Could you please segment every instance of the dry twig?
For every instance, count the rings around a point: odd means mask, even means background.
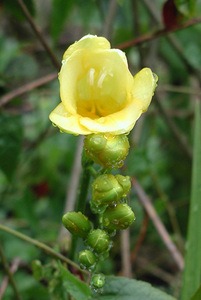
[[[121,249],[122,267],[122,275],[129,278],[132,278],[132,269],[131,264],[130,247],[130,240],[129,229],[121,231],[120,235],[121,239]]]
[[[0,288],[0,300],[3,299],[3,296],[5,292],[9,282],[9,278],[10,277],[6,276],[2,279],[2,282]],[[15,258],[12,263],[10,267],[10,273],[13,274],[17,271],[20,264],[20,260],[19,258]]]
[[[8,93],[0,98],[0,107],[2,107],[13,99],[19,96],[32,90],[48,83],[54,80],[58,76],[57,73],[52,73],[43,77],[31,82],[20,87]]]
[[[52,62],[52,63],[58,71],[60,68],[60,64],[57,59],[54,53],[51,49],[47,43],[45,39],[41,33],[39,29],[35,23],[25,4],[23,1],[24,0],[17,0],[19,5],[21,8],[29,23],[37,37],[44,48],[49,56]]]
[[[15,295],[15,299],[17,300],[21,300],[21,297],[18,290],[17,286],[10,268],[9,267],[6,257],[4,254],[4,252],[2,247],[0,244],[0,256],[2,263],[3,266],[8,277],[10,283],[13,289]]]
[[[159,217],[149,198],[146,194],[141,186],[138,182],[138,181],[133,178],[132,181],[133,186],[138,197],[141,203],[152,221],[155,227],[164,243],[174,260],[179,269],[179,270],[183,270],[184,266],[184,261],[182,256],[175,245],[172,241],[165,227]]]
[[[74,210],[77,197],[77,193],[79,185],[80,176],[82,167],[81,164],[81,157],[83,145],[83,139],[84,138],[80,137],[77,144],[77,147],[72,168],[71,176],[69,182],[69,184],[67,185],[65,202],[64,207],[64,213]],[[63,225],[62,225],[60,230],[59,237],[58,239],[61,244],[63,244],[63,240],[65,239],[66,250],[68,250],[71,238],[71,236],[70,232],[65,229]]]
[[[152,33],[147,34],[139,36],[139,37],[126,42],[124,42],[116,46],[116,47],[120,49],[124,49],[135,46],[135,45],[139,45],[143,43],[153,41],[153,40],[163,36],[165,36],[173,32],[177,31],[182,30],[195,25],[201,23],[201,17],[193,19],[192,19],[176,27],[169,29],[161,29]]]

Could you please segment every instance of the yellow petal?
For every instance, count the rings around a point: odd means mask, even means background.
[[[60,97],[67,111],[71,114],[75,114],[76,112],[76,87],[78,78],[83,72],[83,70],[81,62],[82,55],[82,51],[78,50],[69,58],[68,62],[63,62],[59,75],[60,87]]]
[[[78,41],[71,45],[65,52],[63,56],[63,60],[65,60],[69,58],[72,54],[74,52],[77,50],[85,49],[85,50],[89,49],[93,49],[95,52],[97,48],[99,50],[110,49],[110,44],[108,40],[103,37],[98,37],[95,35],[90,35],[90,34],[85,36]]]
[[[64,105],[61,102],[51,113],[49,117],[52,123],[58,127],[59,127],[61,131],[73,134],[78,135],[78,134],[87,135],[91,133],[92,132],[82,126],[79,122],[79,117],[78,115],[74,116],[69,114],[65,109]]]
[[[116,113],[97,119],[94,120],[89,118],[80,118],[80,123],[87,129],[91,131],[91,133],[99,133],[97,132],[106,133],[110,133],[116,135],[125,133],[129,133],[142,113],[141,105],[137,103],[133,103],[122,110]]]
[[[91,116],[93,118],[104,116],[118,111],[126,106],[129,99],[127,93],[131,91],[133,83],[133,78],[127,67],[127,61],[125,55],[122,51],[114,49],[109,50],[90,51],[78,50],[74,53],[73,53],[67,62],[63,64],[59,75],[60,85],[60,97],[66,109],[70,114],[74,114],[78,113],[85,117]]]
[[[134,99],[138,101],[140,101],[142,108],[143,112],[146,111],[151,101],[156,85],[158,79],[156,75],[152,73],[151,69],[147,68],[144,68],[134,76],[133,89],[132,94]]]

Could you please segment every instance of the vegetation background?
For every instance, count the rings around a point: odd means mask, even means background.
[[[129,156],[122,171],[133,178],[133,187],[130,197],[130,204],[135,212],[137,218],[130,230],[118,234],[108,260],[99,267],[104,274],[119,275],[145,281],[177,298],[181,295],[182,283],[182,273],[185,251],[191,194],[194,124],[195,103],[199,103],[201,95],[201,1],[145,0],[73,0],[5,0],[0,2],[0,171],[0,224],[14,229],[44,244],[68,257],[70,236],[62,230],[61,219],[66,209],[72,208],[78,186],[80,170],[80,138],[61,133],[51,125],[48,115],[59,102],[59,86],[57,77],[63,53],[68,46],[88,33],[104,36],[110,40],[112,45],[125,51],[128,58],[130,70],[134,74],[144,66],[150,67],[159,77],[158,88],[149,110],[139,121],[130,135],[131,148]],[[61,267],[56,260],[39,245],[35,247],[32,242],[11,234],[0,228],[0,295],[0,299],[67,299],[62,276],[58,275],[58,271]],[[199,223],[196,223],[193,249],[198,248],[197,254],[201,250]],[[198,254],[194,264],[199,270],[198,279],[201,272],[201,259]],[[9,285],[7,275],[11,276]]]

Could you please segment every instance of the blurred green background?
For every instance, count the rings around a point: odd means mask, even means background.
[[[170,34],[162,32],[159,37],[128,47],[124,43],[146,34],[150,35],[163,29],[169,30],[201,15],[200,1],[171,1],[155,0],[151,1],[127,0],[112,1],[106,0],[26,0],[25,3],[42,36],[59,62],[68,46],[88,33],[105,36],[110,40],[112,47],[121,47],[127,54],[130,69],[133,75],[144,66],[150,67],[159,77],[158,88],[148,112],[140,119],[130,135],[131,148],[123,172],[136,178],[153,201],[154,206],[178,249],[183,253],[187,227],[191,179],[192,139],[195,99],[200,99],[201,65],[201,23]],[[75,155],[79,138],[61,133],[49,122],[48,115],[59,102],[59,85],[56,76],[58,70],[32,29],[23,13],[18,0],[3,0],[0,4],[0,222],[43,242],[55,249],[60,249],[66,254],[58,239],[61,228],[61,218],[63,214],[72,173]],[[132,264],[133,277],[147,281],[158,287],[178,296],[181,280],[181,275],[168,251],[161,240],[133,190],[130,197],[130,204],[134,209],[137,219],[130,232],[131,255],[135,256],[141,230],[145,225],[145,234]],[[19,289],[23,299],[50,299],[46,283],[41,284],[32,276],[31,262],[37,258],[46,264],[51,261],[50,257],[32,246],[0,230],[0,241],[7,259],[11,266],[17,257],[20,262],[15,277]],[[118,234],[111,252],[111,257],[101,267],[106,274],[122,274],[120,248],[120,235]],[[3,299],[14,299],[12,288],[8,285]],[[45,79],[50,75],[55,78],[35,87],[34,82],[41,78]],[[31,88],[23,93],[18,93],[18,88],[25,87],[28,83],[32,83]],[[0,276],[0,287],[6,275],[1,267]]]

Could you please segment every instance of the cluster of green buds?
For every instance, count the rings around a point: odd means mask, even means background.
[[[81,212],[69,212],[64,215],[62,220],[65,227],[74,235],[78,236],[83,239],[86,248],[80,252],[78,257],[81,268],[87,269],[92,272],[91,281],[91,286],[95,289],[100,290],[104,284],[105,280],[103,274],[96,274],[95,269],[98,262],[108,257],[112,242],[111,240],[117,230],[127,229],[131,225],[135,219],[135,215],[131,208],[127,203],[127,196],[131,188],[131,184],[129,176],[123,176],[119,174],[115,175],[112,174],[112,169],[121,167],[123,164],[129,150],[129,143],[126,135],[110,136],[99,134],[93,134],[86,137],[84,143],[84,150],[89,159],[100,165],[103,169],[95,178],[92,183],[91,198],[90,203],[91,211],[98,216],[98,228],[93,228],[92,222]]]

